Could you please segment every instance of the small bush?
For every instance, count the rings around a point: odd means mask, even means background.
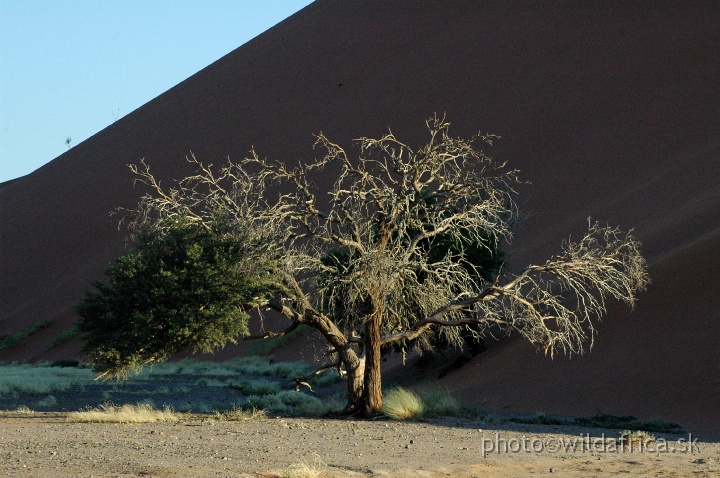
[[[682,427],[676,423],[664,421],[660,419],[655,419],[648,421],[639,420],[633,416],[619,416],[604,414],[597,414],[591,417],[574,419],[572,423],[578,425],[591,427],[616,429],[625,430],[644,430],[648,432],[663,433],[674,433],[678,434],[683,433]]]
[[[24,415],[31,415],[35,413],[33,410],[28,407],[24,405],[22,405],[17,407],[14,411],[16,413]]]
[[[324,387],[330,386],[340,382],[343,380],[339,373],[335,370],[331,370],[333,371],[328,371],[314,378],[313,378],[311,382],[313,386]]]
[[[253,407],[264,409],[278,413],[304,413],[313,414],[320,410],[326,409],[322,402],[316,397],[292,390],[285,390],[274,394],[266,395],[253,395],[247,397],[247,404]]]
[[[241,380],[239,381],[229,381],[228,384],[230,387],[239,391],[246,396],[256,395],[258,396],[274,394],[280,392],[281,388],[278,382],[266,380]]]
[[[237,372],[227,366],[227,363],[219,362],[202,362],[192,359],[184,359],[177,362],[163,363],[154,364],[150,367],[144,367],[134,376],[153,375],[157,376],[178,375],[202,375],[208,377],[229,377],[236,376]]]
[[[247,404],[252,407],[266,410],[278,413],[287,413],[291,411],[291,407],[283,403],[275,393],[271,395],[262,395],[264,396],[255,395],[247,397]]]
[[[262,357],[252,356],[240,358],[227,362],[226,366],[235,371],[236,375],[273,376],[279,378],[292,379],[299,376],[307,375],[310,371],[309,365],[303,362],[277,362],[273,357],[264,358]]]
[[[517,418],[519,417],[510,418],[505,421],[515,423],[529,424],[544,425],[570,425],[574,422],[567,420],[548,416],[544,413],[538,412],[533,415],[529,417]]]
[[[268,417],[264,410],[253,407],[249,409],[244,409],[234,405],[233,408],[224,412],[216,412],[215,417],[218,421],[251,421],[265,419]]]
[[[640,445],[642,446],[647,445],[656,441],[656,437],[653,435],[645,431],[629,430],[625,430],[620,433],[620,437],[618,438],[618,442],[627,445]]]
[[[37,406],[41,408],[49,408],[57,405],[57,400],[55,396],[53,395],[48,395],[48,396],[42,399],[37,402]]]
[[[403,420],[423,417],[422,416],[425,410],[424,404],[417,394],[410,390],[399,387],[390,391],[383,400],[383,411],[386,415],[395,420]]]
[[[313,463],[309,463],[304,459],[300,462],[291,464],[280,473],[281,478],[318,478],[323,475],[323,471],[326,465],[317,455],[315,459]]]
[[[320,401],[316,398],[311,396],[304,393],[291,390],[285,390],[275,394],[283,404],[293,407],[300,407],[310,402]]]
[[[199,379],[195,382],[197,386],[206,387],[222,387],[226,385],[226,383],[220,380],[213,378],[204,378],[204,377]]]

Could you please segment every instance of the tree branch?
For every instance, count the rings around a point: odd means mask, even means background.
[[[327,370],[333,368],[337,369],[339,374],[341,374],[341,363],[339,359],[338,361],[331,363],[326,364],[322,366],[309,375],[292,379],[296,383],[295,390],[299,393],[301,386],[307,387],[311,393],[315,394],[315,393],[310,384],[309,381],[321,374]]]
[[[294,321],[289,327],[284,330],[280,332],[275,332],[269,331],[263,334],[247,336],[242,338],[244,340],[252,340],[272,338],[281,337],[286,335],[295,330],[300,324],[300,322]]]

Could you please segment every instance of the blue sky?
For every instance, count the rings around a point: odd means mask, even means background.
[[[309,4],[311,0],[0,0],[0,183],[28,174],[67,150],[66,138],[71,137],[71,147],[81,142]]]

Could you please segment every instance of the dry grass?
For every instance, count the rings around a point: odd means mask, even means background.
[[[68,413],[68,420],[80,422],[107,423],[145,423],[177,421],[180,416],[171,409],[166,407],[162,410],[158,410],[151,406],[146,404],[131,405],[127,404],[119,407],[110,404],[106,405],[102,405],[98,408]]]
[[[293,463],[283,470],[279,475],[282,478],[318,478],[323,475],[326,465],[321,459],[317,455],[312,463],[308,463],[305,459],[298,463]]]
[[[644,431],[630,430],[625,430],[621,432],[618,442],[627,445],[640,445],[642,446],[647,445],[656,441],[655,435],[649,433]]]
[[[254,407],[250,409],[245,409],[235,406],[230,410],[223,412],[215,412],[215,418],[219,421],[250,421],[266,419],[267,417],[265,410],[259,409]]]
[[[420,418],[425,411],[425,407],[420,397],[412,391],[399,387],[389,392],[383,400],[383,411],[386,415],[395,420],[403,420],[416,418]]]

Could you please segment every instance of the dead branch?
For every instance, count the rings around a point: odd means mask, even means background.
[[[340,373],[341,362],[339,360],[333,363],[329,363],[322,366],[309,375],[292,379],[296,383],[295,390],[299,393],[301,386],[307,387],[311,393],[315,394],[313,389],[309,382],[314,378],[326,371],[333,368],[338,370],[338,373]]]

